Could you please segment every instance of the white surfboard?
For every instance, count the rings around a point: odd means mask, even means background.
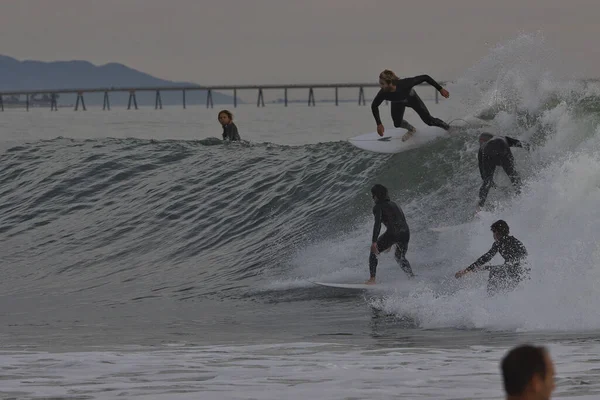
[[[429,127],[425,128],[419,128],[410,138],[403,142],[401,139],[408,130],[399,128],[386,129],[383,137],[379,136],[377,132],[366,133],[347,140],[356,147],[365,150],[380,153],[398,153],[419,147],[437,138],[449,135],[446,131],[437,127]]]
[[[332,288],[336,288],[354,290],[384,290],[391,288],[380,284],[373,284],[373,285],[354,283],[333,283],[319,282],[311,281],[311,283],[318,285]]]
[[[440,137],[449,137],[449,135],[465,130],[480,130],[490,127],[490,123],[474,116],[468,116],[464,118],[456,118],[449,122],[451,127],[449,132],[437,127],[430,126],[417,128],[417,132],[404,142],[401,139],[408,130],[401,128],[393,128],[385,129],[384,136],[380,137],[376,132],[367,133],[348,139],[349,142],[358,148],[369,151],[380,153],[398,153],[419,147],[432,141]]]

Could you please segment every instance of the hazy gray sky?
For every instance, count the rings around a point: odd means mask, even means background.
[[[587,77],[600,77],[600,48],[597,44],[600,33],[600,0],[258,0],[0,0],[0,53],[20,59],[57,60],[87,60],[95,64],[118,62],[165,79],[194,81],[203,84],[300,83],[304,82],[375,81],[380,70],[389,68],[404,76],[427,73],[439,80],[454,79],[487,54],[496,45],[515,38],[521,33],[541,32],[549,45],[565,57],[558,72]]]

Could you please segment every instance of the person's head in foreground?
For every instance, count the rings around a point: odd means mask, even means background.
[[[501,367],[506,398],[510,400],[546,400],[550,399],[551,394],[555,388],[555,372],[553,363],[549,354],[546,348],[541,346],[525,345],[521,345],[510,350],[502,360]]]

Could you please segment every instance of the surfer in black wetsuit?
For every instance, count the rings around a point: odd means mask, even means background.
[[[398,78],[395,73],[389,70],[384,70],[379,77],[379,83],[381,88],[372,102],[371,106],[372,112],[377,124],[377,132],[382,137],[384,132],[384,127],[381,121],[378,106],[385,100],[391,101],[391,114],[395,128],[401,127],[409,131],[403,136],[402,141],[406,140],[413,135],[416,130],[413,126],[403,119],[404,113],[407,106],[415,110],[422,120],[429,126],[436,126],[448,130],[450,126],[443,121],[432,116],[414,89],[414,86],[426,82],[435,87],[445,98],[449,97],[448,91],[441,86],[428,75],[420,75],[415,77],[402,79]]]
[[[519,194],[522,185],[520,177],[515,169],[514,160],[510,147],[520,147],[529,150],[530,144],[505,136],[495,136],[490,133],[485,132],[479,135],[480,148],[478,154],[478,162],[481,177],[483,181],[479,193],[479,200],[477,210],[478,211],[483,207],[490,189],[494,184],[493,179],[496,166],[501,166],[507,174],[516,190]]]
[[[511,291],[524,279],[528,276],[529,270],[521,265],[526,259],[527,255],[527,251],[523,243],[513,236],[509,235],[509,226],[504,220],[498,220],[491,225],[492,232],[495,241],[490,250],[467,268],[456,273],[454,277],[458,278],[470,272],[487,270],[489,273],[487,288],[488,295],[492,295],[502,292]],[[504,265],[494,266],[483,266],[488,262],[498,253],[505,259]]]
[[[228,110],[221,110],[218,115],[218,119],[221,124],[223,128],[223,140],[237,141],[241,140],[237,127],[233,121],[233,114]]]
[[[373,230],[371,250],[369,260],[370,278],[365,284],[376,284],[376,270],[378,263],[377,255],[381,252],[389,249],[395,244],[395,258],[398,263],[404,272],[410,277],[414,276],[411,266],[405,256],[407,251],[410,237],[409,229],[403,212],[398,205],[389,199],[388,191],[386,187],[380,184],[376,184],[371,189],[373,199],[375,203],[373,210],[375,220]],[[384,234],[379,236],[382,222],[386,226],[386,230]]]

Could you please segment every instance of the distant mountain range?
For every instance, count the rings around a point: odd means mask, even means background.
[[[98,67],[86,61],[66,61],[46,62],[25,60],[20,61],[11,57],[0,55],[0,92],[27,90],[40,90],[40,95],[36,99],[38,103],[42,101],[43,90],[90,88],[169,86],[202,86],[191,82],[178,82],[161,79],[117,63],[109,63]],[[206,104],[206,90],[186,91],[186,104]],[[162,105],[182,104],[182,91],[172,92],[161,92]],[[136,92],[138,106],[155,104],[155,92]],[[129,93],[109,93],[111,106],[127,104],[129,97]],[[86,105],[103,105],[103,93],[84,93]],[[214,104],[232,104],[234,96],[213,92],[212,97]],[[61,94],[58,100],[58,105],[74,104],[77,96],[73,94]],[[4,98],[4,104],[10,103],[12,99]],[[243,102],[238,98],[239,104]]]

